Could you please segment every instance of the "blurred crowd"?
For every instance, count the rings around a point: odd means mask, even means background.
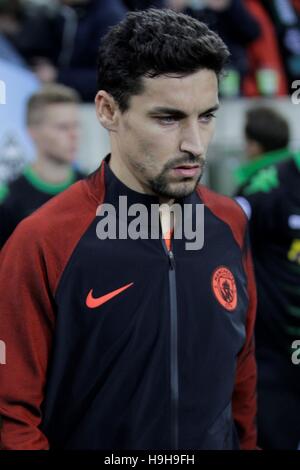
[[[220,35],[230,49],[231,58],[221,84],[221,94],[225,97],[282,96],[287,95],[293,81],[300,77],[300,0],[270,1],[266,0],[69,0],[0,0],[0,58],[15,64],[32,70],[43,84],[57,82],[75,88],[83,101],[92,101],[95,95],[96,85],[96,60],[99,41],[111,26],[119,22],[129,10],[150,8],[169,8],[186,13],[205,22]]]

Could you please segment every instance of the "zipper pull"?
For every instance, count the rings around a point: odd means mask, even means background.
[[[175,262],[174,255],[172,251],[169,251],[168,253],[170,266],[173,271],[175,268]]]

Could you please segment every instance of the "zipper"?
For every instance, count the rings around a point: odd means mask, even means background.
[[[171,400],[171,450],[178,450],[179,429],[178,420],[179,383],[178,376],[178,321],[177,300],[176,283],[175,260],[173,252],[167,250],[163,239],[162,241],[169,260],[169,282],[170,304],[170,378]]]

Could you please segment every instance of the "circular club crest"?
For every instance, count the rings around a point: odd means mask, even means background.
[[[213,273],[212,278],[212,288],[216,298],[221,305],[226,309],[230,311],[235,310],[237,303],[237,292],[235,280],[233,275],[229,269],[223,266],[219,266]]]

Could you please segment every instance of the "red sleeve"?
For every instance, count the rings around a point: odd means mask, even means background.
[[[246,450],[254,450],[256,446],[257,435],[256,430],[256,415],[257,411],[256,398],[256,366],[254,346],[254,329],[256,313],[256,290],[253,267],[249,248],[247,247],[244,259],[244,265],[247,276],[248,287],[249,305],[247,314],[246,333],[246,340],[244,346],[239,355],[238,359],[235,386],[233,396],[233,412],[234,420],[237,426],[240,442],[241,449]]]
[[[76,183],[59,196],[55,197],[29,217],[21,222],[0,253],[0,340],[5,343],[6,353],[6,364],[0,364],[0,411],[2,426],[0,433],[0,446],[5,449],[20,450],[41,450],[50,448],[46,437],[39,428],[42,420],[41,407],[44,397],[49,356],[51,351],[56,311],[54,298],[58,283],[68,261],[82,235],[95,216],[97,206],[103,196],[99,184],[95,184],[98,172],[88,180]]]
[[[39,429],[41,418],[40,406],[43,398],[43,392],[53,330],[54,318],[51,295],[48,280],[41,253],[31,230],[30,224],[26,221],[19,227],[3,249],[0,256],[0,284],[1,288],[0,305],[1,318],[0,337],[6,347],[6,363],[0,366],[0,413],[2,418],[1,441],[1,448],[18,450],[39,449],[48,449],[48,441]]]

